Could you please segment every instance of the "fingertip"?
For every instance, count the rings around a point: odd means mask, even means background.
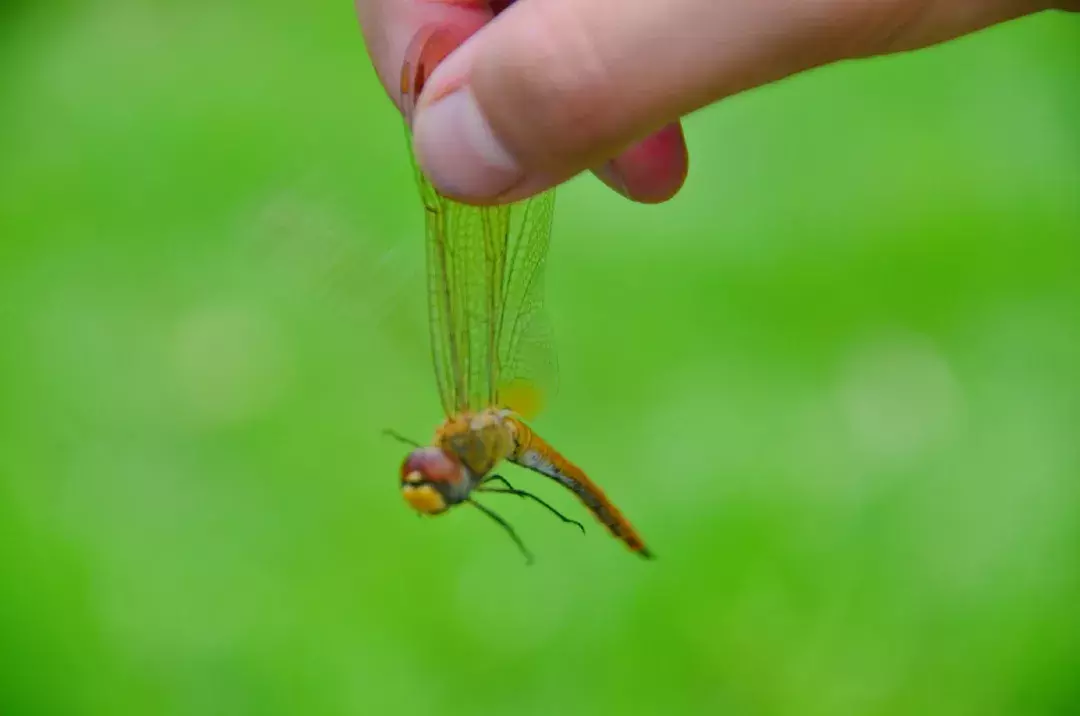
[[[459,47],[473,33],[474,29],[462,26],[436,23],[428,23],[417,30],[412,37],[405,51],[401,68],[400,93],[400,105],[410,125],[412,125],[416,106],[431,74],[449,54]]]
[[[418,53],[422,53],[427,39],[434,33],[448,31],[455,36],[455,42],[459,44],[467,37],[472,35],[491,19],[492,11],[485,0],[453,0],[453,2],[401,0],[357,0],[355,4],[368,55],[385,90],[400,110],[405,111],[405,97],[401,89],[402,62],[416,61]]]
[[[680,122],[674,122],[626,150],[613,161],[627,188],[629,197],[640,203],[662,203],[674,197],[685,183],[688,171],[688,152]]]
[[[674,197],[685,183],[688,171],[688,153],[681,125],[676,121],[633,145],[594,172],[604,183],[617,192],[636,202],[648,204],[664,203]]]

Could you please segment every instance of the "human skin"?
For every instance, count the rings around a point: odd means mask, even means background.
[[[610,187],[634,201],[657,204],[674,196],[686,178],[688,155],[679,120],[686,114],[735,94],[818,66],[925,47],[1026,15],[1049,10],[1080,10],[1080,0],[549,0],[519,0],[503,12],[506,0],[358,0],[357,7],[368,50],[381,82],[400,109],[400,71],[408,53],[447,56],[428,78],[413,114],[413,142],[418,161],[435,186],[446,195],[471,204],[501,203],[528,197],[590,168]]]

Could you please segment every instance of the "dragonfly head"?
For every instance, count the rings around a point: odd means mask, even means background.
[[[458,486],[462,484],[464,469],[460,462],[447,452],[437,447],[420,447],[411,451],[404,461],[401,468],[401,487],[404,498],[419,513],[434,515],[443,512],[456,502],[452,498],[452,494]]]

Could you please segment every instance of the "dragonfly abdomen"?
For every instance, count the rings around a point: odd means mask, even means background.
[[[622,541],[633,551],[646,558],[653,557],[635,529],[597,485],[590,480],[581,469],[568,460],[521,421],[514,419],[516,449],[509,459],[514,463],[549,477],[573,492],[578,498],[608,530],[611,534]]]

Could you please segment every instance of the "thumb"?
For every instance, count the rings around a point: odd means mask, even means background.
[[[459,199],[480,203],[521,198],[558,183],[587,168],[599,166],[641,137],[716,99],[843,56],[843,42],[822,42],[822,36],[843,37],[842,18],[833,18],[832,8],[894,4],[895,0],[733,1],[721,0],[519,0],[466,41],[433,72],[416,109],[413,127],[415,152],[425,172],[442,192]]]

